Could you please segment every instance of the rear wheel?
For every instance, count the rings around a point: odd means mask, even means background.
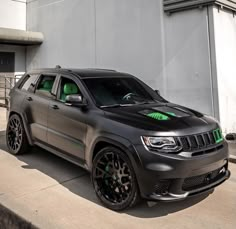
[[[29,145],[26,134],[24,128],[23,123],[20,117],[16,114],[10,116],[8,122],[6,134],[6,140],[7,146],[10,152],[11,153],[15,155],[21,154],[26,152],[29,147]]]
[[[95,157],[93,162],[92,179],[93,184],[96,194],[101,202],[107,207],[111,209],[116,211],[120,211],[133,206],[138,202],[139,196],[138,186],[136,180],[135,174],[130,161],[128,157],[123,152],[116,148],[112,147],[106,147],[99,152]]]

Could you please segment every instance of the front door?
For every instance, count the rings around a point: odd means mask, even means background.
[[[86,118],[86,112],[77,107],[69,106],[65,104],[65,99],[67,95],[76,94],[81,94],[80,89],[79,83],[75,81],[72,77],[68,76],[62,76],[59,81],[59,87],[57,91],[57,100],[53,101],[50,101],[49,107],[48,122],[48,143],[59,150],[69,155],[80,159],[84,159],[85,149],[85,141],[87,126],[85,122]]]

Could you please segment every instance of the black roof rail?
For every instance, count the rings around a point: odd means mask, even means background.
[[[110,69],[94,68],[88,68],[88,70],[94,70],[101,71],[105,71],[118,72],[116,70]]]

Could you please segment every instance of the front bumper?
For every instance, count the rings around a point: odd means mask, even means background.
[[[228,169],[228,147],[225,141],[222,146],[217,148],[212,152],[204,155],[191,157],[185,157],[177,155],[152,152],[149,151],[142,145],[135,146],[142,163],[142,168],[136,169],[137,179],[142,197],[149,200],[168,201],[172,201],[181,200],[191,196],[211,190],[222,183],[230,177],[230,172]]]
[[[183,193],[184,194],[176,194],[167,192],[167,193],[158,194],[154,193],[149,196],[149,198],[153,200],[164,201],[173,201],[182,200],[190,196],[196,195],[201,193],[206,192],[216,187],[221,184],[230,177],[230,172],[228,169],[223,176],[216,181],[211,183],[212,184],[205,185],[202,187],[196,188],[191,191]]]

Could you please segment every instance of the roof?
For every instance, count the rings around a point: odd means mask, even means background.
[[[92,68],[82,69],[64,68],[46,68],[44,69],[39,69],[31,71],[29,72],[32,73],[46,72],[51,73],[64,73],[64,74],[68,73],[72,73],[76,75],[80,78],[90,78],[109,77],[130,77],[132,76],[126,73],[116,72],[118,71],[107,69],[100,69]]]
[[[201,8],[205,6],[212,5],[216,5],[222,8],[224,8],[232,10],[235,12],[236,10],[236,0],[190,0],[163,0],[164,10],[166,12],[170,14],[176,12],[189,9],[196,8],[198,7]]]

